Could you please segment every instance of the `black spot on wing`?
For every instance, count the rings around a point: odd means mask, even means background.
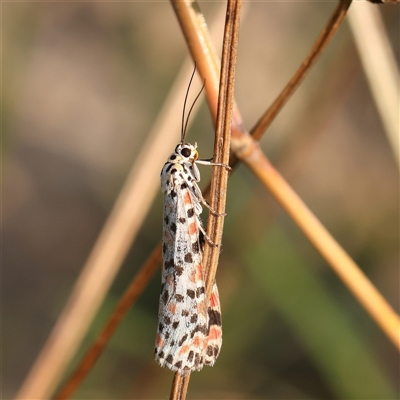
[[[182,275],[184,269],[182,269],[184,268],[178,265],[175,266],[176,275],[178,276]]]
[[[198,254],[200,250],[199,248],[199,244],[198,242],[194,242],[193,244],[192,242],[192,249],[193,253]]]
[[[194,363],[196,366],[200,364],[200,362],[201,358],[199,353],[196,353],[195,355],[195,359]]]
[[[178,302],[183,302],[184,298],[184,296],[180,294],[175,294],[175,300]]]
[[[205,293],[205,289],[204,286],[200,286],[202,287],[198,287],[196,290],[196,296],[197,298],[201,296],[201,295]]]
[[[184,257],[184,261],[188,263],[192,263],[193,261],[192,254],[190,253],[186,253]]]
[[[208,310],[209,322],[209,326],[214,325],[220,326],[222,325],[221,314],[216,310],[209,308]]]
[[[162,293],[161,297],[164,304],[167,304],[169,296],[169,294],[168,289],[164,289],[166,290]]]
[[[178,346],[182,346],[183,344],[187,339],[188,335],[186,333],[181,339],[178,344]]]
[[[173,358],[171,354],[169,354],[166,359],[166,361],[170,364],[172,364],[173,360]]]
[[[207,348],[206,352],[207,356],[209,356],[210,357],[214,355],[214,351],[213,346],[210,346],[210,344]]]
[[[187,291],[187,295],[192,299],[196,298],[195,297],[195,292],[193,290],[189,289]]]
[[[193,338],[196,333],[199,332],[205,334],[203,335],[208,335],[208,328],[204,325],[197,325],[191,332],[191,338]]]
[[[175,321],[172,325],[173,329],[176,329],[179,325],[179,321]]]
[[[171,260],[165,261],[164,265],[164,269],[167,270],[174,267],[174,263],[173,259],[169,259]]]
[[[173,233],[176,233],[177,227],[175,223],[173,221],[170,225],[170,228]]]
[[[194,208],[191,208],[187,210],[187,214],[188,218],[192,218],[194,215]]]
[[[198,319],[198,315],[196,314],[195,314],[190,318],[190,322],[193,324],[196,323]]]
[[[186,218],[181,217],[180,219],[179,217],[179,222],[183,224],[186,222]]]
[[[194,352],[191,350],[188,355],[188,359],[187,357],[188,362],[191,362],[193,360],[194,356]]]

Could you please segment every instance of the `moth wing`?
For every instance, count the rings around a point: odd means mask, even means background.
[[[159,323],[156,341],[156,360],[160,365],[181,373],[191,370],[199,370],[203,367],[206,342],[206,336],[208,332],[208,316],[205,304],[205,293],[201,261],[201,252],[199,240],[199,218],[195,210],[196,200],[191,192],[175,185],[176,196],[166,196],[164,204],[163,255],[162,287],[160,297],[159,318]]]
[[[219,354],[222,344],[222,327],[221,312],[219,296],[218,289],[216,283],[214,283],[208,306],[208,335],[206,339],[206,345],[204,361],[205,365],[209,365],[212,366],[215,362]]]

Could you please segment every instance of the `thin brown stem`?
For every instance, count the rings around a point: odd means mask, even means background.
[[[214,148],[214,160],[218,163],[229,164],[230,140],[233,108],[234,102],[234,88],[238,42],[240,22],[241,1],[228,1],[227,14],[226,18],[223,44],[222,61],[216,127],[216,134]],[[226,168],[222,167],[214,167],[211,184],[211,207],[218,212],[221,216],[210,213],[207,233],[213,242],[219,244],[221,243],[224,219],[223,215],[225,210],[228,176],[228,172]],[[207,299],[211,294],[212,286],[214,281],[218,263],[220,251],[219,247],[211,246],[206,243],[203,259],[203,264],[205,272],[205,276]]]
[[[304,60],[299,68],[279,95],[272,104],[261,117],[255,125],[251,132],[254,139],[259,140],[263,134],[292,95],[315,63],[332,38],[336,33],[343,20],[352,1],[353,0],[341,0],[335,10],[327,24],[320,34],[309,53]]]
[[[172,386],[171,387],[170,400],[179,399],[185,399],[190,379],[190,374],[184,376],[179,374],[180,373],[175,373],[173,380]]]

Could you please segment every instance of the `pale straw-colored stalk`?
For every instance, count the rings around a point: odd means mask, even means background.
[[[390,146],[398,166],[400,168],[399,132],[400,104],[399,92],[400,84],[398,66],[385,29],[378,6],[364,2],[355,2],[348,15],[348,20],[369,86],[378,111]]]

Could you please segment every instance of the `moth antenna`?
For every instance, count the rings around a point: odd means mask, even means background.
[[[206,80],[204,79],[203,87],[201,89],[199,93],[194,100],[194,101],[191,106],[185,123],[185,114],[187,99],[189,95],[190,87],[191,87],[194,75],[195,74],[197,65],[195,60],[194,64],[194,68],[191,76],[190,79],[188,87],[186,91],[185,101],[183,103],[182,121],[181,134],[181,143],[183,144],[185,139],[186,131],[190,115],[196,102],[204,88],[206,84]]]
[[[193,109],[193,108],[202,92],[205,86],[206,80],[204,79],[202,88],[200,90],[198,94],[193,102],[191,107],[188,113],[187,120],[186,118],[186,123],[184,129],[184,134],[182,139],[182,143],[185,135],[189,119],[191,113]]]
[[[185,133],[185,128],[186,126],[184,122],[185,118],[185,112],[187,100],[191,85],[194,75],[196,71],[196,61],[194,61],[194,69],[191,76],[188,87],[186,93],[184,101],[182,116],[181,133],[181,141],[182,145],[184,143]]]

